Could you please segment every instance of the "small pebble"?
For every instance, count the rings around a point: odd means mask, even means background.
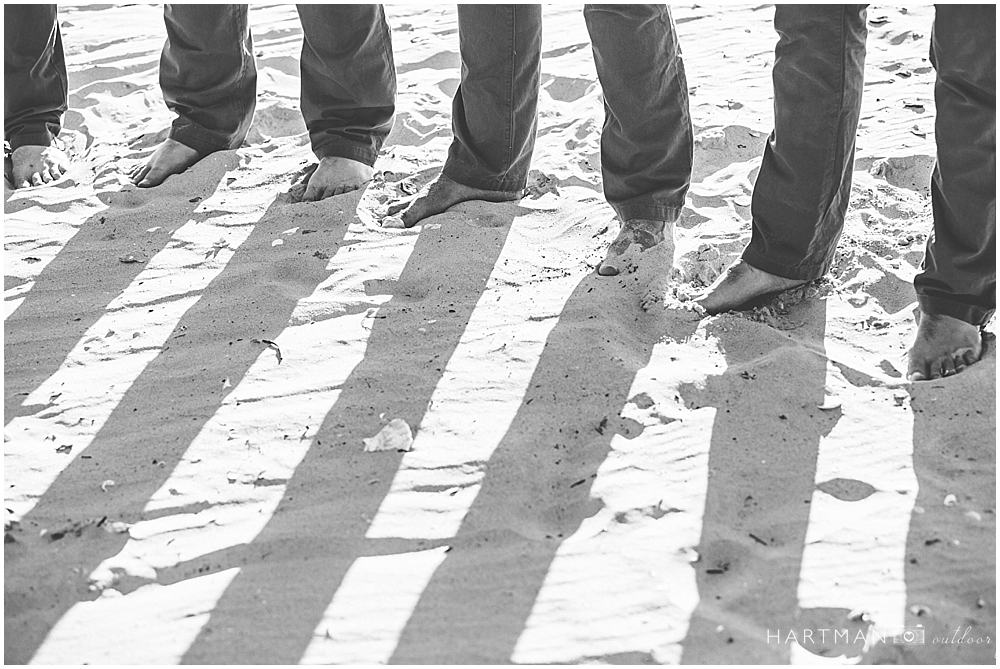
[[[395,216],[388,216],[383,218],[381,222],[381,227],[386,228],[399,229],[403,229],[406,227],[401,217]]]
[[[910,613],[918,617],[929,616],[931,613],[931,609],[926,606],[917,604],[910,607],[909,609]]]
[[[982,518],[981,514],[975,511],[971,510],[965,513],[965,516],[977,522],[981,522]]]
[[[957,497],[953,494],[948,494],[944,499],[943,504],[947,507],[951,507],[957,505]]]
[[[913,512],[917,514],[921,514],[925,513],[925,512],[924,508],[918,505],[913,507]]]
[[[860,609],[856,609],[848,613],[848,620],[852,621],[856,621],[869,622],[870,618],[869,614],[865,611]]]
[[[986,605],[985,599],[979,598],[976,603],[977,608],[984,608]]]
[[[284,241],[280,239],[275,239],[272,243],[272,247],[282,245],[284,244]]]
[[[100,486],[100,487],[103,492],[107,492],[108,488],[109,488],[115,485],[114,480],[104,480]]]
[[[718,633],[722,633],[724,630],[725,629],[723,625],[718,625],[715,631]]]

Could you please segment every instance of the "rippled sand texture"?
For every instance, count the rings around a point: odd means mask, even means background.
[[[932,220],[926,185],[934,154],[933,73],[927,60],[933,8],[872,7],[865,95],[850,213],[835,267],[823,281],[754,311],[700,319],[671,298],[644,311],[638,274],[600,277],[594,271],[618,228],[601,192],[599,142],[604,110],[581,10],[547,6],[539,133],[529,195],[515,204],[464,203],[407,231],[378,227],[387,205],[436,175],[450,143],[450,103],[460,77],[456,18],[453,6],[389,5],[400,90],[396,123],[368,190],[316,203],[297,203],[289,187],[312,159],[298,107],[300,28],[292,5],[255,5],[251,12],[259,74],[257,115],[245,147],[213,155],[154,190],[135,190],[124,173],[148,157],[171,122],[156,83],[164,28],[158,7],[91,5],[61,9],[71,92],[64,136],[76,159],[67,179],[51,187],[5,192],[5,661],[9,663],[994,663],[995,650],[995,353],[956,377],[911,386],[901,379],[912,334],[912,282]],[[710,283],[750,239],[749,198],[771,123],[772,7],[675,7],[691,90],[697,169],[677,238],[678,299]],[[365,452],[363,443],[398,418],[413,433],[412,450]],[[892,632],[922,624],[925,644],[893,643]]]

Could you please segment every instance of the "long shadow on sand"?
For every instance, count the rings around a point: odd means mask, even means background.
[[[234,153],[226,153],[203,161],[184,174],[174,176],[158,189],[142,190],[134,189],[98,195],[110,207],[86,221],[39,275],[23,301],[4,323],[4,425],[18,416],[36,413],[46,406],[21,406],[24,399],[56,371],[91,326],[105,314],[107,306],[128,287],[146,265],[137,263],[123,264],[118,258],[141,248],[141,255],[151,257],[166,247],[174,232],[190,220],[198,203],[212,195],[226,172],[235,168],[238,160]],[[159,226],[155,233],[145,232],[150,228]]]
[[[455,538],[448,541],[452,549],[436,571],[402,633],[390,662],[394,663],[491,664],[509,663],[560,545],[601,508],[590,493],[597,471],[609,454],[615,433],[632,439],[642,432],[642,424],[620,419],[637,371],[648,365],[654,344],[665,334],[676,340],[687,339],[698,325],[690,313],[665,312],[659,318],[643,314],[635,300],[623,299],[619,283],[590,273],[574,290],[547,340],[527,392],[510,427],[486,465],[484,483]]]
[[[5,543],[5,661],[19,664],[29,661],[55,623],[76,602],[96,597],[88,589],[87,577],[102,561],[119,553],[128,535],[97,532],[52,543],[37,536],[38,528],[105,516],[135,523],[151,496],[162,486],[194,439],[227,395],[218,380],[228,377],[235,387],[262,352],[250,339],[273,339],[286,328],[295,305],[329,276],[326,261],[311,257],[313,239],[322,236],[325,250],[340,247],[351,219],[330,219],[330,234],[288,237],[284,245],[272,248],[272,242],[287,226],[289,211],[284,194],[271,205],[219,275],[205,289],[200,300],[183,315],[163,349],[140,374],[86,450],[87,458],[75,458],[21,521],[22,529],[15,543]],[[120,483],[97,499],[90,493],[108,478]],[[344,196],[345,209],[353,212],[361,193]],[[51,283],[65,280],[52,276]]]
[[[717,338],[729,364],[722,375],[710,378],[704,389],[689,386],[681,391],[688,408],[716,407],[710,447],[708,485],[696,573],[699,597],[683,646],[682,664],[720,664],[730,662],[737,653],[743,663],[790,663],[790,646],[767,642],[767,630],[790,630],[799,616],[797,592],[820,439],[831,431],[840,416],[840,410],[825,412],[816,408],[823,403],[828,364],[824,353],[825,301],[816,299],[801,302],[790,316],[805,324],[791,338],[777,330],[726,315],[707,328]],[[716,632],[721,624],[726,633]]]
[[[282,499],[267,525],[252,542],[205,557],[208,563],[223,569],[239,565],[240,570],[214,608],[209,620],[183,658],[184,663],[206,664],[232,662],[235,658],[258,663],[292,664],[300,661],[323,615],[354,559],[367,554],[415,551],[415,541],[368,542],[364,537],[403,457],[394,451],[374,455],[362,452],[361,439],[376,434],[388,418],[401,418],[414,428],[421,424],[436,386],[467,325],[505,243],[513,219],[525,211],[515,204],[503,204],[471,223],[457,211],[439,217],[440,225],[425,225],[392,292],[392,298],[380,307],[369,334],[364,358],[351,373],[288,484]],[[198,575],[193,563],[189,575]]]
[[[990,337],[990,352],[983,361],[954,377],[910,385],[910,406],[913,412],[913,464],[919,488],[907,539],[905,573],[907,598],[904,625],[924,628],[924,643],[909,645],[889,643],[876,645],[864,663],[881,664],[995,664],[996,642],[995,594],[996,590],[996,367],[995,338]],[[947,495],[955,495],[955,504],[946,503]]]

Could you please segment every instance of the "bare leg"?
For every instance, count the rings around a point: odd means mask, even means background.
[[[908,354],[908,365],[907,380],[914,381],[936,379],[958,373],[979,360],[982,354],[982,339],[978,327],[961,320],[949,316],[930,314],[921,314],[914,343]]]
[[[14,188],[23,188],[31,186],[38,186],[58,180],[66,171],[70,161],[68,155],[61,150],[53,146],[26,145],[17,148],[11,153],[12,173],[12,184]]]
[[[730,266],[696,301],[709,315],[750,307],[755,302],[774,296],[786,290],[803,285],[809,281],[786,278],[770,274],[756,268],[741,259]]]
[[[397,204],[389,209],[389,216],[384,219],[382,225],[386,227],[412,227],[425,218],[441,213],[458,203],[474,200],[482,200],[490,202],[500,202],[516,200],[522,198],[522,191],[513,192],[478,189],[458,183],[441,173],[428,184],[410,201]]]
[[[361,162],[342,157],[323,157],[316,168],[309,176],[302,201],[316,201],[360,189],[371,180],[373,175],[373,168]]]
[[[159,185],[170,176],[184,171],[203,157],[199,152],[169,137],[159,146],[144,166],[136,167],[130,174],[132,182],[139,187],[154,187]]]

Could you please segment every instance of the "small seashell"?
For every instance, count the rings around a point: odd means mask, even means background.
[[[957,503],[957,497],[953,494],[948,494],[944,499],[943,504],[947,507],[955,506]]]
[[[381,227],[395,229],[403,229],[406,227],[401,217],[397,216],[387,216],[381,220]]]
[[[829,396],[825,398],[823,403],[816,408],[826,411],[834,410],[841,407],[841,401],[838,397]]]
[[[282,245],[284,244],[284,240],[278,239],[276,239],[272,241],[272,247]]]
[[[403,419],[395,418],[385,425],[375,437],[363,439],[365,452],[392,451],[408,451],[412,450],[413,437],[410,427]]]
[[[107,492],[108,488],[109,488],[115,485],[115,481],[110,479],[102,482],[100,487],[103,492]]]
[[[123,534],[128,532],[130,526],[126,523],[117,521],[103,525],[104,530],[109,533]]]
[[[964,515],[969,518],[977,522],[981,522],[982,518],[981,514],[973,510],[969,510]]]
[[[861,609],[854,609],[848,613],[847,620],[853,621],[870,622],[870,615],[865,611]]]

